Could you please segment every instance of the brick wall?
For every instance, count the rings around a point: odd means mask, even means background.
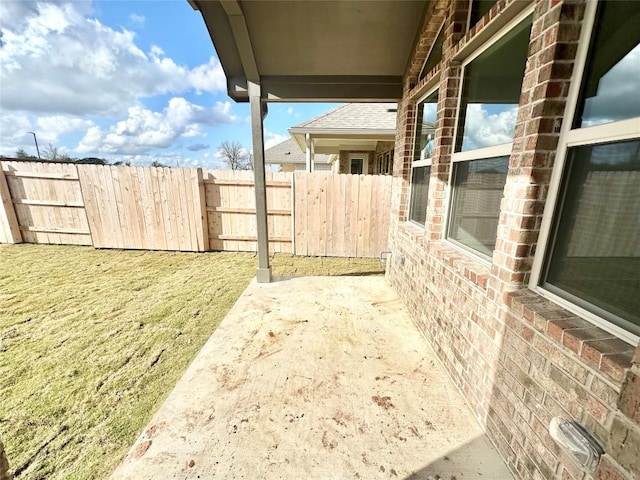
[[[640,347],[635,348],[527,289],[577,47],[584,10],[584,0],[536,0],[527,62],[497,237],[496,247],[490,267],[464,254],[443,240],[446,206],[461,67],[453,56],[477,35],[483,35],[499,17],[522,7],[522,2],[500,0],[472,30],[466,31],[468,1],[435,1],[405,77],[404,96],[398,107],[390,244],[393,252],[386,274],[406,304],[415,323],[429,341],[517,479],[537,478],[631,480],[640,475]],[[416,97],[436,75],[439,91],[436,135],[425,229],[407,222],[409,177],[411,169]],[[570,456],[555,445],[548,433],[549,421],[554,415],[579,420],[607,449],[595,473],[582,472]],[[418,83],[416,76],[443,17],[446,21],[442,63]]]

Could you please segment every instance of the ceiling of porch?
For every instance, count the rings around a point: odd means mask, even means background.
[[[193,8],[200,11],[226,74],[229,95],[237,101],[248,101],[247,81],[258,83],[262,86],[262,97],[270,101],[396,101],[402,97],[402,78],[429,4],[429,0],[371,0],[349,1],[331,0],[319,1],[279,0],[188,0]]]

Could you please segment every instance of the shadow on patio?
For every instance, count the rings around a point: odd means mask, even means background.
[[[111,479],[176,478],[423,478],[462,479],[479,478],[500,480],[512,478],[426,341],[417,331],[397,295],[382,276],[359,277],[310,277],[286,279],[270,284],[251,283],[197,357],[114,474]]]

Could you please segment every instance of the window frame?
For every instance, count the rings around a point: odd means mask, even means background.
[[[348,155],[349,173],[350,174],[356,175],[351,172],[352,160],[360,160],[362,163],[362,173],[358,175],[368,175],[368,154],[364,153],[351,153]]]
[[[582,128],[573,128],[573,122],[578,106],[584,74],[591,44],[590,40],[596,25],[599,1],[587,2],[572,75],[557,148],[542,219],[536,251],[534,258],[528,287],[533,291],[581,317],[598,327],[633,345],[637,345],[640,340],[639,336],[579,305],[544,288],[543,284],[547,257],[552,253],[554,241],[553,235],[555,215],[562,213],[561,196],[563,178],[566,167],[568,152],[571,147],[636,139],[640,138],[639,117]],[[580,298],[565,292],[566,297]],[[604,309],[594,306],[593,310],[605,311]]]
[[[445,201],[446,207],[446,212],[443,231],[443,240],[453,247],[488,267],[492,266],[492,256],[488,257],[450,237],[449,233],[451,225],[452,210],[454,202],[454,171],[456,163],[487,159],[504,156],[510,156],[513,149],[513,140],[508,143],[459,152],[455,152],[455,145],[460,125],[460,109],[462,105],[462,98],[465,72],[469,64],[501,39],[522,22],[534,13],[535,6],[529,3],[527,6],[513,15],[506,24],[497,30],[492,36],[472,50],[468,51],[464,58],[460,58],[461,64],[460,80],[457,93],[456,119],[453,130],[453,139],[451,159],[451,167]]]
[[[432,157],[422,160],[414,160],[418,132],[417,125],[419,120],[417,113],[417,105],[422,102],[437,91],[439,92],[439,85],[433,79],[426,87],[426,91],[424,88],[415,98],[416,114],[413,136],[411,146],[411,163],[409,177],[409,185],[408,200],[407,219],[410,223],[421,228],[426,228],[426,216],[423,224],[411,219],[411,212],[414,184],[412,181],[414,168],[427,167],[432,167]],[[436,125],[437,123],[437,109],[436,107]],[[434,143],[435,141],[435,129],[434,131]],[[427,202],[429,197],[427,191]],[[428,191],[430,186],[430,180],[429,184]]]
[[[424,71],[425,68],[433,52],[433,50],[437,43],[437,40],[441,33],[443,33],[446,21],[445,19],[439,27],[435,36],[432,44],[425,58],[417,77],[419,81],[423,79],[425,75],[429,73],[429,71]],[[441,62],[437,62],[436,66],[440,63]]]

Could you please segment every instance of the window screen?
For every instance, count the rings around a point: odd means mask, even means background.
[[[561,203],[554,222],[554,239],[546,264],[545,287],[558,295],[565,297],[605,318],[609,317],[615,323],[621,323],[635,333],[640,335],[640,140],[575,147],[569,150],[561,193]]]
[[[509,156],[454,163],[454,194],[449,225],[449,238],[452,239],[486,257],[490,257],[494,249],[499,218],[500,205],[507,176]]]

